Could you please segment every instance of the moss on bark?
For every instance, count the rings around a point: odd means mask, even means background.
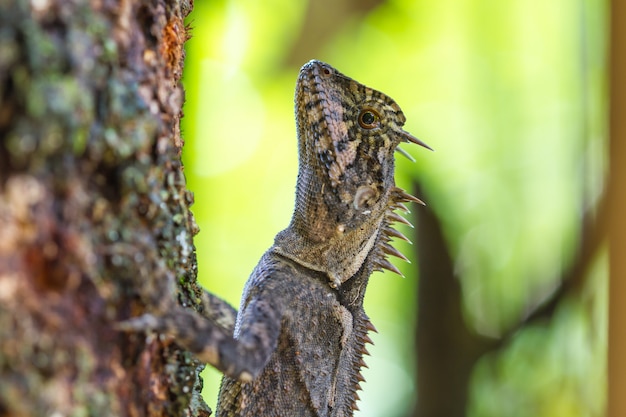
[[[116,1],[5,0],[0,5],[0,416],[38,416],[42,415],[89,416],[127,415],[132,416],[202,416],[211,413],[200,397],[202,365],[167,339],[145,334],[124,334],[114,330],[115,323],[149,308],[164,308],[176,300],[195,309],[199,304],[193,236],[198,230],[189,208],[194,196],[186,188],[180,157],[182,143],[179,127],[184,93],[180,82],[187,34],[183,21],[191,7],[189,0]]]

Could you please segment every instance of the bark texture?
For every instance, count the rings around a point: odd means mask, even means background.
[[[178,127],[184,95],[179,81],[184,57],[183,44],[188,36],[183,21],[192,7],[191,0],[155,0],[139,2],[109,0],[91,1],[44,0],[37,1],[1,0],[0,5],[0,416],[89,415],[174,416],[211,414],[199,396],[201,364],[175,346],[171,340],[143,334],[126,334],[115,331],[115,323],[144,311],[144,305],[162,309],[175,302],[199,309],[195,254],[192,237],[198,231],[189,209],[194,197],[186,190],[180,157],[182,143]]]

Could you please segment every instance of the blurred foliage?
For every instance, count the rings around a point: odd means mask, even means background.
[[[292,102],[299,63],[290,65],[292,58],[322,59],[359,81],[387,93],[399,103],[407,117],[406,129],[429,143],[436,153],[405,147],[418,163],[398,160],[397,182],[408,190],[417,179],[428,193],[428,205],[440,215],[462,285],[467,324],[478,333],[498,337],[550,296],[576,252],[582,215],[597,203],[604,185],[606,151],[605,100],[606,2],[599,0],[509,0],[443,0],[436,2],[400,0],[368,4],[367,11],[348,1],[318,3],[288,0],[256,1],[198,1],[189,19],[193,36],[188,43],[184,82],[187,93],[183,131],[186,144],[183,154],[189,186],[197,198],[193,210],[202,232],[195,239],[202,285],[237,306],[245,280],[278,231],[289,225],[297,170],[297,154]],[[606,259],[601,255],[592,270],[583,297],[565,300],[549,323],[537,324],[516,333],[503,352],[482,359],[474,372],[469,410],[471,416],[602,416],[605,399],[606,301]],[[365,307],[377,327],[358,416],[407,416],[415,400],[413,339],[417,277],[412,265],[399,265],[407,279],[383,273],[372,276]],[[206,370],[205,392],[208,403],[214,405],[219,385],[218,372]],[[326,36],[322,36],[311,17],[333,16],[331,29],[319,23]]]

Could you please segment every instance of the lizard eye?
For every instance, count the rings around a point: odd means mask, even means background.
[[[361,110],[358,118],[358,122],[361,127],[365,129],[371,129],[375,128],[379,126],[380,118],[379,114],[374,110],[370,108],[365,108]]]

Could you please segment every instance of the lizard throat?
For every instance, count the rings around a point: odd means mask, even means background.
[[[303,236],[295,233],[291,227],[276,235],[275,244],[272,250],[277,253],[290,259],[306,268],[325,273],[329,279],[329,283],[332,288],[337,288],[357,273],[374,247],[377,239],[377,232],[363,239],[358,234],[358,230],[346,233],[338,230],[339,236],[324,243],[313,244]],[[380,230],[380,225],[374,226],[372,230]]]

